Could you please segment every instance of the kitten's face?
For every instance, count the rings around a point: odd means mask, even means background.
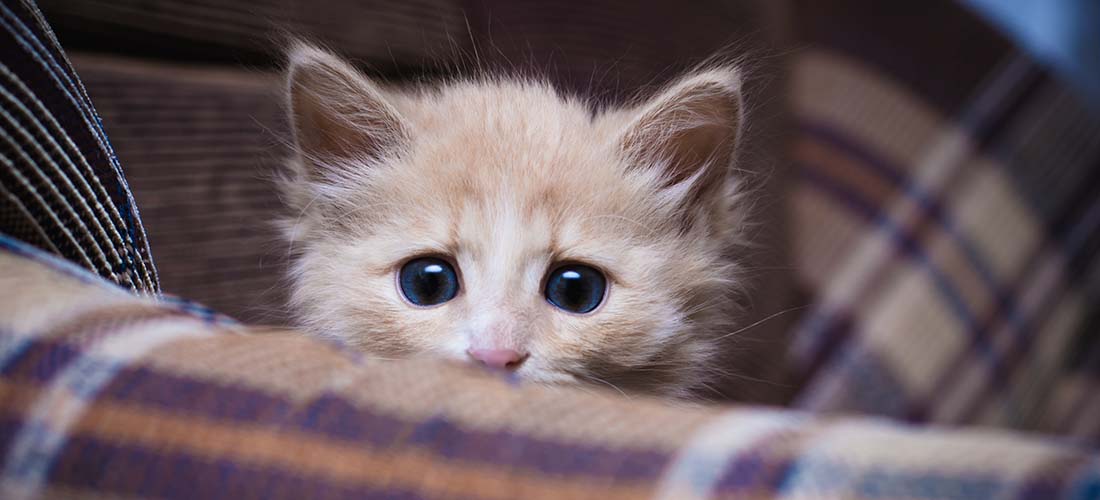
[[[293,304],[302,327],[385,358],[424,355],[496,365],[532,381],[605,383],[626,390],[682,396],[705,380],[712,367],[716,336],[729,330],[735,267],[728,256],[741,225],[732,209],[725,174],[736,137],[738,106],[735,74],[711,71],[684,81],[640,108],[593,115],[580,103],[564,99],[544,85],[508,81],[452,84],[430,92],[400,93],[382,90],[336,59],[315,49],[299,48],[292,57],[290,97],[299,150],[296,177],[287,186],[295,216],[287,225],[299,255],[294,271]]]

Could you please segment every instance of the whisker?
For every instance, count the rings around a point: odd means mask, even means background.
[[[774,313],[751,324],[729,333],[720,336],[715,340],[721,340],[741,333],[780,316],[792,312],[808,308],[810,304],[797,306]]]
[[[612,388],[627,399],[633,399],[630,395],[622,389],[610,382],[598,377],[592,375],[588,375],[578,376],[575,374],[573,375],[577,377],[582,380],[589,380],[599,382],[608,386]]]
[[[593,377],[592,379],[607,385],[615,390],[620,394],[627,399],[634,399],[629,394],[622,389],[611,383],[605,380],[598,378]]]

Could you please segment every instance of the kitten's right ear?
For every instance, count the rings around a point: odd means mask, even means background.
[[[342,159],[368,158],[373,159],[398,147],[409,137],[397,111],[387,101],[384,91],[353,67],[330,53],[305,43],[294,43],[288,52],[287,89],[288,107],[297,147],[307,162],[310,175],[322,174],[314,170],[325,164]]]
[[[678,80],[633,111],[634,116],[619,139],[621,148],[638,164],[656,164],[661,166],[669,186],[681,184],[690,180],[696,197],[703,195],[705,190],[722,197],[721,190],[712,189],[723,185],[733,159],[742,124],[741,79],[740,72],[733,67],[718,67],[690,74]]]

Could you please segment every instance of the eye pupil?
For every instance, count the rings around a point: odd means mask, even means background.
[[[416,305],[427,306],[444,303],[454,298],[458,290],[458,279],[453,267],[447,262],[437,258],[427,257],[411,260],[402,267],[399,276],[399,285],[402,293],[409,301]]]
[[[545,294],[548,301],[555,306],[564,310],[577,313],[587,313],[592,311],[602,302],[606,287],[606,278],[598,270],[582,265],[567,265],[556,269],[549,276],[547,280]]]

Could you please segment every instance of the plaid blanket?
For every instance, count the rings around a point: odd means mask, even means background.
[[[182,301],[140,299],[86,271],[6,238],[0,240],[0,290],[23,290],[0,305],[0,498],[461,498],[470,499],[665,498],[856,498],[879,499],[1050,498],[1083,499],[1100,497],[1100,457],[1067,443],[988,430],[955,430],[907,426],[883,420],[817,417],[802,412],[736,407],[673,407],[661,402],[571,389],[526,386],[467,367],[430,361],[366,362],[332,346],[294,334],[249,330]]]

